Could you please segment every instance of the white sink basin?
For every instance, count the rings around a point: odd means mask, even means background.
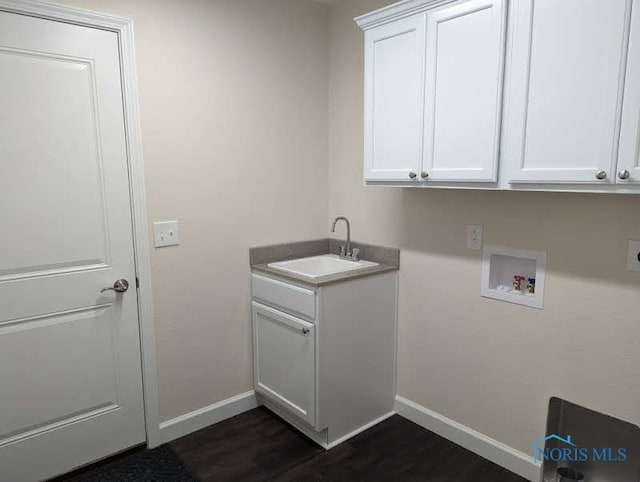
[[[323,255],[271,263],[268,264],[269,267],[312,278],[316,278],[328,275],[359,270],[378,265],[378,263],[363,260],[357,261],[353,261],[342,259],[337,255],[333,254]]]

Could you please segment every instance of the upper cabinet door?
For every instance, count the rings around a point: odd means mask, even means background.
[[[428,181],[496,181],[499,155],[504,48],[506,25],[505,0],[471,0],[427,12],[424,144],[424,158],[423,169],[428,175]]]
[[[640,10],[640,5],[636,3],[633,9],[631,23],[626,77],[620,136],[620,144],[618,158],[618,167],[616,175],[616,182],[620,184],[631,183],[640,183]]]
[[[421,165],[422,151],[422,127],[425,35],[425,16],[422,14],[401,20],[366,31],[365,38],[365,159],[364,174],[365,180],[380,181],[395,181],[402,180],[411,181],[410,173],[417,173]]]
[[[509,91],[504,159],[509,168],[508,181],[513,182],[612,183],[618,150],[618,144],[631,5],[632,0],[519,0],[512,3],[513,48],[510,58]]]

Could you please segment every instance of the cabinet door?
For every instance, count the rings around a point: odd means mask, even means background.
[[[422,130],[425,30],[425,15],[421,14],[378,27],[365,32],[365,157],[364,174],[365,180],[380,181],[395,181],[402,180],[411,181],[410,172],[417,172],[421,165],[422,149]]]
[[[633,8],[631,23],[627,66],[620,138],[618,161],[618,169],[616,180],[619,184],[630,183],[640,183],[640,10],[640,2],[636,2]]]
[[[254,333],[254,349],[255,387],[258,392],[266,396],[313,426],[315,422],[315,329],[314,325],[257,303],[252,302]]]
[[[428,173],[428,181],[496,181],[500,138],[502,87],[506,22],[505,0],[472,0],[441,8],[427,13],[424,152],[423,170]]]
[[[509,92],[505,155],[510,171],[508,179],[512,182],[610,183],[614,177],[612,171],[616,162],[629,21],[631,12],[631,0],[519,0],[512,3],[513,49],[510,56]]]

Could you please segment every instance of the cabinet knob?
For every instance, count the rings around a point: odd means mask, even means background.
[[[424,179],[428,178],[429,174],[427,172],[423,171],[421,173],[421,178]]]
[[[630,173],[628,170],[624,169],[625,170],[620,170],[618,173],[618,177],[623,180],[629,179],[630,175]]]
[[[606,171],[602,170],[598,170],[600,171],[597,171],[596,176],[595,174],[596,179],[600,180],[604,180],[607,176],[607,175]]]
[[[414,179],[418,176],[417,175],[415,172],[411,171],[409,174],[409,178]]]

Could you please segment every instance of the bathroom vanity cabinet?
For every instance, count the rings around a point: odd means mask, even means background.
[[[365,33],[365,158],[364,175],[366,183],[426,187],[640,193],[640,0],[405,0],[355,19]]]
[[[395,381],[397,270],[315,286],[254,270],[251,275],[254,358],[254,386],[261,402],[322,446],[329,448],[369,427],[392,414],[395,394]]]

